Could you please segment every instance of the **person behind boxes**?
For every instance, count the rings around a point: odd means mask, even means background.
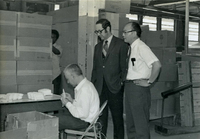
[[[61,46],[57,45],[56,43],[57,39],[58,41],[59,35],[58,31],[53,29],[52,32],[51,39],[52,37],[52,56],[53,72],[53,82],[52,80],[53,88],[54,88],[53,91],[54,94],[61,94],[62,90],[61,89],[61,76],[60,63],[60,59],[62,54],[62,50]]]
[[[93,84],[84,77],[82,72],[80,68],[77,64],[70,64],[65,68],[63,72],[66,79],[69,84],[70,84],[74,87],[74,100],[69,93],[65,93],[64,89],[63,88],[63,93],[61,95],[61,99],[62,105],[66,107],[68,110],[63,113],[59,113],[54,116],[60,117],[59,118],[59,130],[61,131],[65,129],[77,129],[75,130],[82,129],[88,127],[89,123],[93,120],[95,116],[99,111],[100,102],[98,94]]]
[[[141,33],[141,29],[139,24],[135,22],[131,22],[126,24],[123,30],[123,33],[124,41],[130,44],[129,55],[129,60],[127,64],[128,66],[126,79],[125,84],[125,103],[126,117],[126,121],[127,133],[128,139],[149,139],[150,137],[149,123],[150,113],[149,113],[151,102],[150,89],[150,85],[155,81],[158,76],[160,71],[161,65],[158,59],[146,44],[140,40]]]
[[[95,32],[102,41],[99,42],[95,47],[93,61],[92,79],[91,79],[95,86],[99,94],[100,98],[100,105],[102,105],[105,100],[108,100],[108,104],[103,111],[103,113],[99,118],[102,125],[102,132],[105,136],[106,135],[108,123],[108,108],[109,108],[112,116],[114,127],[114,134],[113,138],[116,139],[123,139],[124,137],[124,132],[123,109],[123,80],[125,76],[124,75],[126,68],[126,61],[128,49],[128,46],[123,40],[116,37],[112,35],[111,30],[111,26],[110,22],[106,19],[101,19],[96,22],[96,30]]]

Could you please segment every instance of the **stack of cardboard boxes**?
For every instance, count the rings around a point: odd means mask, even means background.
[[[6,121],[6,128],[4,132],[0,132],[0,135],[1,139],[45,139],[58,139],[58,133],[59,135],[58,126],[58,119],[57,117],[48,115],[40,112],[35,111],[32,111],[28,112],[18,113],[10,114],[8,115]]]
[[[178,64],[179,83],[184,84],[182,83],[187,83],[192,82],[193,85],[192,88],[186,89],[188,90],[181,91],[180,99],[180,103],[181,125],[184,126],[199,126],[200,124],[200,81],[199,83],[200,75],[200,61],[199,57],[198,57],[187,56],[182,59],[187,61],[180,61]]]
[[[47,88],[52,89],[52,59],[51,33],[52,17],[48,16],[32,14],[15,12],[5,11],[0,11],[0,29],[1,27],[0,34],[0,93],[18,92],[22,93],[26,93],[30,91],[37,91],[38,89]]]
[[[158,58],[160,61],[162,65],[161,71],[159,76],[155,83],[152,85],[151,90],[152,101],[150,115],[151,113],[151,119],[161,118],[162,97],[161,94],[164,91],[171,89],[177,85],[177,71],[176,56],[175,37],[175,33],[172,31],[162,30],[164,31],[149,31],[145,28],[148,28],[144,26],[142,27],[142,31],[144,27],[145,30],[142,33],[141,40],[143,40],[151,49]],[[176,109],[175,96],[172,96],[165,100],[164,116],[170,116],[175,114]]]

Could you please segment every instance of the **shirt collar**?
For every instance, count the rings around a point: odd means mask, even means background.
[[[83,85],[86,81],[87,80],[86,77],[75,87],[75,91],[79,90]]]
[[[140,40],[140,38],[138,38],[131,44],[131,48],[135,48],[134,47]]]
[[[104,45],[106,40],[108,41],[107,45],[108,43],[108,47],[113,37],[113,35],[110,36],[110,37],[104,40]]]

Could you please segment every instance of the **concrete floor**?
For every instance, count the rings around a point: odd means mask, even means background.
[[[150,122],[151,126],[151,139],[200,139],[200,133],[183,134],[180,135],[166,136],[161,135],[155,132],[154,128],[155,122]],[[108,129],[107,135],[107,139],[113,139],[113,127],[112,122],[113,121],[109,120]],[[125,135],[125,139],[127,139],[126,133]]]

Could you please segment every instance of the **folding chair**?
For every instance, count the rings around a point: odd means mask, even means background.
[[[94,139],[101,139],[101,132],[100,128],[102,127],[98,128],[97,125],[97,121],[103,110],[107,104],[107,100],[106,100],[101,107],[99,111],[96,116],[95,116],[93,120],[90,124],[86,129],[85,131],[79,131],[75,130],[65,129],[64,132],[68,134],[79,135],[80,135],[82,136],[78,139],[84,139],[82,138],[86,136],[90,137],[94,137]]]

